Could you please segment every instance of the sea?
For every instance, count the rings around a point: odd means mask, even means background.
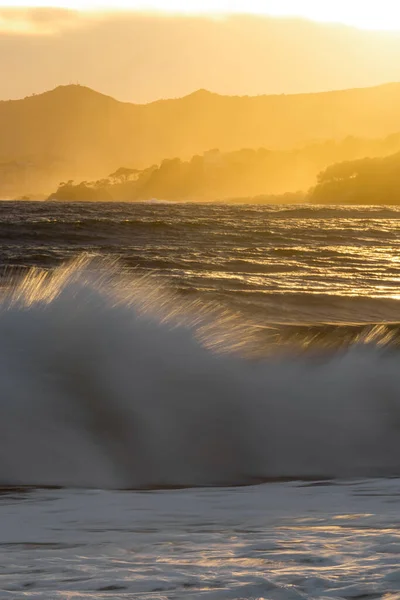
[[[92,600],[96,599],[323,600],[400,600],[400,208],[388,206],[243,205],[152,202],[118,203],[0,202],[0,599]]]

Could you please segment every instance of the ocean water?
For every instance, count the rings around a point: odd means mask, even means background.
[[[0,566],[0,598],[316,598],[400,598],[400,372],[399,368],[400,210],[390,207],[230,206],[153,203],[117,204],[0,203]]]

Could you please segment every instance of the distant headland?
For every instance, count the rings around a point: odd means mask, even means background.
[[[262,198],[275,201],[281,196],[283,201],[308,198],[313,201],[326,201],[324,193],[334,200],[331,184],[339,179],[321,175],[332,164],[393,155],[400,151],[400,82],[368,88],[308,94],[260,96],[222,96],[202,89],[182,98],[158,101],[143,105],[123,103],[79,85],[62,86],[48,92],[23,99],[0,102],[0,198],[28,197],[60,199],[64,195],[81,193],[83,200],[143,200],[154,198],[181,200],[221,200],[229,198]],[[374,168],[375,177],[388,176],[384,167],[379,172],[378,163],[361,163],[354,168]],[[365,175],[350,169],[351,177],[339,177],[342,194],[348,181]],[[397,199],[396,193],[391,193],[391,202]]]

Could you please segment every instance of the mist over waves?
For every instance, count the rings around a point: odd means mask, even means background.
[[[150,279],[124,274],[116,262],[83,258],[53,271],[33,269],[17,282],[5,284],[0,309],[0,481],[5,485],[44,485],[131,488],[247,484],[271,479],[399,475],[400,417],[397,329],[374,328],[352,343],[320,360],[314,356],[283,353],[255,360],[250,355],[257,340],[257,328],[227,310],[206,308],[199,300],[186,302],[165,292]]]

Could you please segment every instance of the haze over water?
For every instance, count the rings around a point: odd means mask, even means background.
[[[400,210],[400,12],[395,2],[287,0],[191,2],[154,0],[106,2],[100,7],[90,0],[18,1],[9,6],[0,0],[0,355],[0,599],[27,599],[257,600],[399,600],[400,406],[399,390]]]
[[[399,588],[398,565],[399,445],[397,270],[398,209],[389,207],[240,206],[175,204],[4,203],[0,207],[0,227],[3,299],[0,310],[2,400],[1,404],[0,479],[9,486],[1,497],[3,570],[0,597],[8,598],[107,598],[304,598],[395,597]],[[213,489],[164,491],[98,491],[113,488],[159,488],[213,485]],[[259,360],[240,358],[250,348]],[[83,255],[87,257],[65,269],[64,264]],[[234,486],[265,482],[255,487]],[[62,489],[39,490],[43,485]]]

